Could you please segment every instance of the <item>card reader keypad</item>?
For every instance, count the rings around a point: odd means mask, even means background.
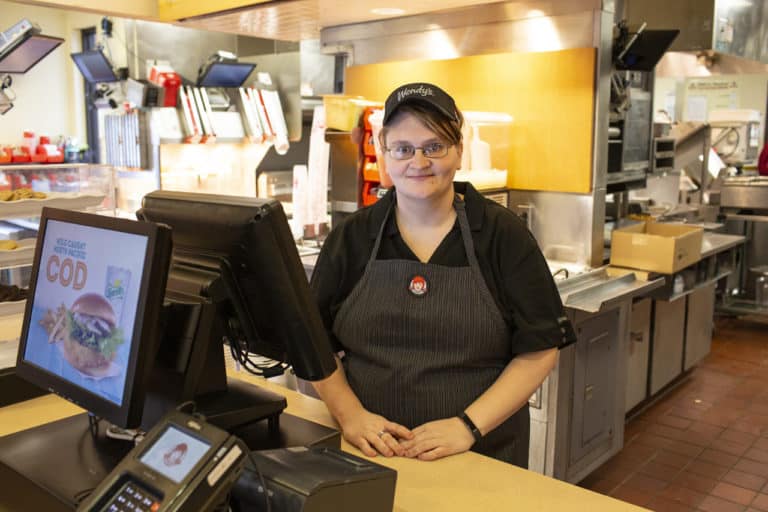
[[[124,484],[102,510],[106,512],[156,512],[160,507],[160,498],[147,491],[132,481],[129,481]]]

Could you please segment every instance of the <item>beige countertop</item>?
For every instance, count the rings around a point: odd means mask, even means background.
[[[523,510],[527,512],[576,511],[595,512],[624,512],[646,510],[582,488],[470,452],[431,462],[424,462],[410,459],[376,457],[374,461],[397,470],[398,475],[394,510],[399,512],[503,510]],[[80,408],[54,395],[42,397],[0,408],[0,436],[83,412]],[[323,402],[262,379],[238,374],[236,376],[282,394],[288,399],[287,412],[330,427],[335,425]],[[342,449],[363,456],[358,450],[343,441]]]

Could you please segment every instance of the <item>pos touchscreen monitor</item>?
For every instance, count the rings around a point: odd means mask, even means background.
[[[95,415],[123,427],[137,426],[141,419],[146,389],[156,350],[165,285],[171,252],[170,232],[167,228],[154,224],[43,207],[31,276],[29,295],[25,311],[17,360],[17,373],[28,381],[70,400]]]
[[[161,354],[165,368],[181,368],[179,388],[188,390],[187,395],[176,395],[175,400],[194,400],[203,411],[208,407],[232,410],[222,411],[219,419],[208,416],[218,426],[226,428],[256,420],[259,415],[270,414],[268,406],[259,413],[259,397],[251,394],[253,390],[244,388],[238,379],[226,379],[223,357],[225,337],[236,359],[248,368],[247,353],[254,354],[289,363],[297,376],[309,380],[318,380],[329,376],[336,368],[334,355],[302,265],[282,205],[276,200],[167,191],[155,191],[145,196],[137,216],[141,219],[168,225],[172,229],[173,251],[166,295],[171,304]],[[172,382],[173,376],[167,374],[163,381]]]

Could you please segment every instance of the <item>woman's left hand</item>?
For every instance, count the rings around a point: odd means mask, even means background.
[[[428,422],[413,429],[413,439],[400,441],[401,446],[405,451],[404,456],[424,460],[434,460],[454,454],[465,452],[474,444],[474,438],[462,421],[456,417]]]

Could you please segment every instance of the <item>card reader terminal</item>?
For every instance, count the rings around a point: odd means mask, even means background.
[[[172,410],[146,436],[143,441],[132,449],[128,454],[79,507],[77,511],[110,512],[179,512],[188,511],[203,512],[214,509],[225,500],[230,489],[241,473],[248,453],[248,448],[241,440],[195,416]]]

